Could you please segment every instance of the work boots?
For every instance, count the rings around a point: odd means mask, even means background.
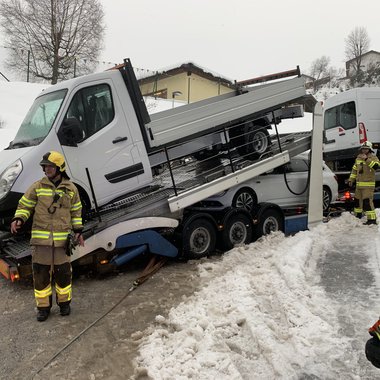
[[[50,313],[50,310],[46,309],[39,309],[37,313],[37,321],[41,322],[47,320],[48,317]]]
[[[368,220],[364,223],[362,224],[367,225],[376,225],[377,223],[375,219],[370,219]]]
[[[67,304],[58,305],[60,306],[60,315],[62,316],[66,316],[70,315],[70,310],[71,312],[70,306],[71,305],[67,303]]]

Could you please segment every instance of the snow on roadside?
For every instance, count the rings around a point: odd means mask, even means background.
[[[206,284],[203,289],[171,311],[166,319],[160,315],[156,319],[157,324],[140,348],[140,369],[145,368],[153,379],[186,379],[191,378],[214,379],[271,379],[276,378],[291,379],[306,375],[318,378],[331,378],[332,374],[339,375],[332,369],[341,367],[339,354],[350,350],[349,340],[337,334],[338,322],[336,312],[319,283],[319,277],[316,271],[317,260],[327,252],[329,242],[325,237],[330,224],[286,238],[280,233],[274,234],[248,246],[235,249],[224,255],[221,262],[207,262],[199,265],[200,279]]]

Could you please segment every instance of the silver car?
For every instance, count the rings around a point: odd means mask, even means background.
[[[289,208],[306,205],[308,200],[309,159],[307,154],[301,154],[293,158],[287,163],[263,175],[258,176],[244,183],[240,184],[220,193],[208,198],[200,203],[204,206],[215,208],[231,206],[245,208],[250,212],[257,203],[268,202],[276,204],[283,208]],[[337,179],[333,172],[323,162],[323,210],[326,212],[329,208],[330,204],[336,200],[338,196],[338,184]]]

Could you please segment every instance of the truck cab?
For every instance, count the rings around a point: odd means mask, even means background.
[[[95,196],[99,206],[137,187],[142,187],[151,182],[152,178],[150,165],[138,121],[128,92],[120,72],[115,70],[70,80],[49,88],[42,92],[34,102],[21,125],[14,139],[7,148],[0,153],[0,206],[3,218],[13,213],[17,201],[31,184],[43,176],[43,172],[38,169],[42,157],[46,152],[54,150],[62,153],[65,157],[67,174],[77,186],[83,199],[93,206]]]

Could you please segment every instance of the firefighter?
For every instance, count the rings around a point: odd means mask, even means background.
[[[76,241],[83,246],[81,211],[82,207],[78,191],[74,184],[70,181],[65,169],[65,161],[62,153],[51,151],[44,155],[40,164],[45,174],[43,178],[33,183],[20,200],[16,211],[11,223],[11,232],[15,235],[33,213],[31,237],[33,281],[34,285],[34,293],[37,306],[37,321],[44,321],[48,318],[52,304],[53,283],[56,291],[56,301],[60,308],[60,315],[65,316],[70,315],[70,304],[72,296],[72,272],[70,258],[66,251],[70,232],[74,231]]]
[[[364,212],[367,217],[366,225],[376,224],[376,215],[373,200],[375,185],[375,172],[380,166],[379,160],[372,150],[372,142],[366,141],[360,146],[358,156],[357,156],[350,175],[348,183],[349,187],[352,187],[355,182],[356,184],[354,206],[354,213],[356,217],[361,218]]]

